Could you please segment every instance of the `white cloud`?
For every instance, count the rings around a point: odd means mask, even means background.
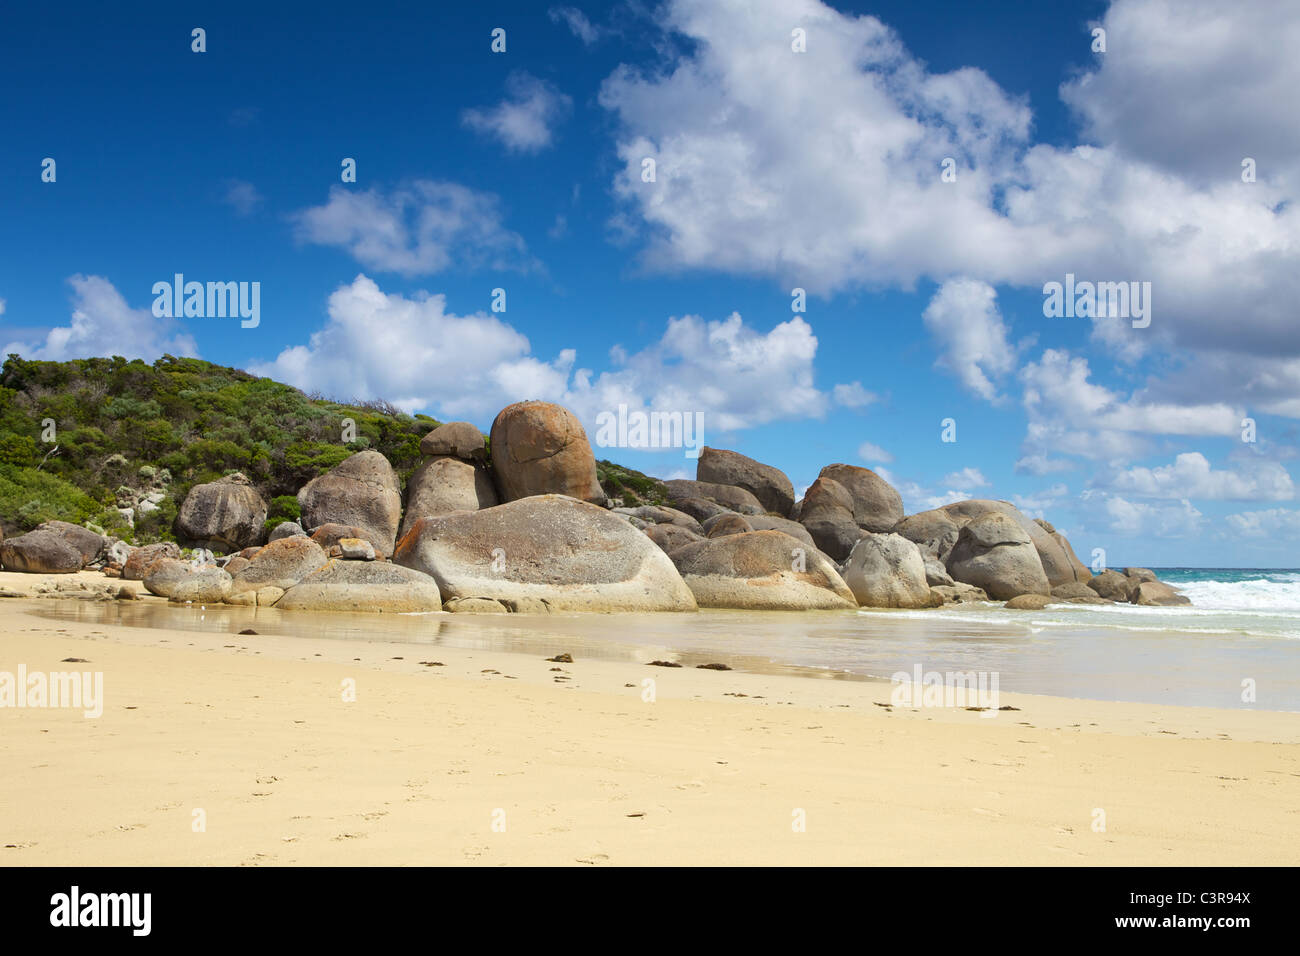
[[[616,224],[641,236],[645,265],[664,270],[691,268],[770,277],[823,294],[844,288],[965,279],[1037,290],[1069,272],[1087,281],[1151,281],[1151,327],[1102,321],[1091,330],[1096,342],[1130,363],[1146,353],[1177,356],[1173,369],[1192,354],[1215,356],[1242,381],[1253,381],[1278,413],[1300,415],[1300,374],[1269,382],[1257,363],[1300,360],[1300,341],[1294,333],[1294,303],[1300,300],[1300,203],[1294,174],[1300,129],[1290,116],[1300,4],[1262,0],[1262,15],[1233,0],[1174,5],[1164,0],[1117,0],[1108,48],[1091,73],[1065,88],[1099,144],[1068,148],[1032,143],[1030,110],[977,69],[933,74],[876,18],[840,13],[815,0],[801,2],[796,16],[784,0],[669,0],[659,21],[673,52],[653,71],[619,67],[603,84],[599,100],[617,119]],[[944,345],[940,356],[977,395],[995,392],[997,352],[968,357]],[[1240,157],[1255,154],[1268,174],[1252,185],[1240,181]],[[795,19],[808,31],[808,53],[790,52],[790,24]],[[957,160],[957,181],[940,181],[943,158]],[[642,182],[642,159],[656,159],[656,181]]]
[[[1225,520],[1229,528],[1238,536],[1250,538],[1300,538],[1300,510],[1290,509],[1270,509],[1257,511],[1249,511],[1226,516]]]
[[[837,405],[849,408],[860,408],[865,407],[879,400],[879,396],[865,389],[859,381],[845,384],[836,384],[832,390],[833,399]]]
[[[1083,118],[1087,134],[1098,142],[1175,173],[1207,183],[1240,177],[1242,157],[1256,157],[1261,178],[1286,175],[1293,180],[1300,153],[1300,126],[1295,121],[1293,94],[1300,85],[1300,20],[1293,0],[1254,0],[1244,5],[1234,0],[1114,0],[1101,22],[1107,31],[1108,51],[1095,59],[1097,68],[1063,85],[1061,95]]]
[[[1126,537],[1186,538],[1200,535],[1203,515],[1186,499],[1173,503],[1132,502],[1120,496],[1089,490],[1080,496],[1090,517],[1089,525],[1096,523],[1110,533]]]
[[[940,480],[940,484],[959,486],[972,488],[987,487],[990,483],[978,468],[967,467],[956,472],[951,473]]]
[[[366,268],[409,276],[434,274],[457,264],[469,268],[526,269],[533,265],[526,259],[524,239],[504,227],[498,197],[449,182],[420,180],[385,194],[376,189],[354,192],[340,185],[332,186],[327,204],[302,210],[293,217],[298,241],[343,248]]]
[[[967,389],[989,401],[997,399],[995,381],[1015,369],[1016,352],[1007,342],[1007,330],[996,304],[996,291],[987,283],[965,278],[945,281],[922,314],[926,327],[939,342],[941,352],[936,364],[954,374]]]
[[[471,129],[498,139],[511,151],[530,153],[537,152],[551,145],[553,140],[553,127],[572,109],[572,100],[549,83],[524,72],[514,72],[506,78],[507,97],[491,109],[466,109],[462,115],[462,122]]]
[[[444,295],[408,297],[383,293],[374,281],[361,274],[349,285],[340,286],[329,298],[327,323],[310,337],[309,343],[284,349],[273,361],[250,364],[250,370],[309,391],[317,391],[346,400],[384,398],[409,411],[431,407],[453,416],[484,412],[500,399],[502,374],[546,390],[563,381],[564,372],[531,358],[528,339],[498,318],[482,313],[462,317],[447,311]]]
[[[1029,517],[1047,518],[1047,511],[1057,506],[1060,499],[1068,494],[1068,488],[1064,484],[1058,483],[1046,489],[1027,495],[1012,495],[1011,500],[1016,507]]]
[[[242,180],[234,179],[226,182],[226,191],[222,201],[234,208],[238,215],[246,217],[255,212],[263,203],[263,197],[253,184]]]
[[[869,442],[864,442],[859,446],[857,453],[859,458],[871,464],[888,464],[894,460],[893,455],[881,447]]]
[[[29,359],[61,361],[76,358],[118,355],[128,359],[140,358],[151,361],[165,354],[187,357],[198,356],[195,340],[176,318],[155,318],[151,307],[131,308],[121,294],[108,279],[100,276],[88,276],[77,274],[68,279],[73,289],[73,310],[69,325],[49,329],[43,343],[9,342],[0,354],[18,353]]]
[[[941,491],[895,475],[885,467],[873,467],[875,472],[899,491],[904,503],[905,513],[910,514],[933,509],[955,502],[975,498],[975,485],[962,488],[948,488]],[[976,469],[965,469],[964,472],[970,472],[982,482],[983,477]],[[940,487],[953,477],[965,477],[964,473],[957,473],[942,480]]]
[[[1068,460],[1051,458],[1044,454],[1025,455],[1015,463],[1014,470],[1019,473],[1041,476],[1057,472],[1073,470],[1078,465]]]
[[[1223,402],[1187,404],[1153,401],[1143,392],[1126,397],[1092,381],[1088,360],[1059,349],[1047,349],[1037,362],[1030,362],[1021,370],[1022,400],[1030,422],[1017,469],[1037,474],[1066,469],[1062,459],[1050,457],[1050,453],[1063,453],[1095,460],[1134,458],[1150,452],[1150,435],[1210,436],[1237,436],[1243,411]]]
[[[448,312],[444,296],[421,293],[413,297],[384,293],[374,281],[362,274],[330,295],[327,322],[304,344],[284,349],[273,361],[256,363],[250,369],[301,388],[344,398],[384,398],[407,410],[427,409],[444,417],[471,417],[485,424],[503,405],[526,398],[560,402],[576,412],[593,435],[596,415],[625,404],[632,410],[703,413],[706,435],[749,427],[782,418],[797,419],[823,415],[830,402],[813,385],[813,362],[818,342],[807,323],[797,316],[765,333],[745,325],[738,313],[718,322],[691,316],[669,319],[661,339],[639,352],[614,351],[616,368],[599,373],[576,367],[577,351],[565,348],[550,362],[532,355],[529,339],[499,318],[482,313],[462,317]]]
[[[558,23],[563,22],[578,39],[586,46],[592,46],[600,37],[601,31],[591,23],[582,11],[572,7],[554,7],[547,12],[552,22]]]
[[[1123,492],[1149,498],[1277,501],[1295,498],[1295,489],[1289,473],[1279,463],[1260,458],[1242,463],[1238,470],[1214,469],[1204,455],[1197,452],[1178,454],[1172,464],[1153,468],[1135,467],[1098,479],[1098,484]]]
[[[638,353],[625,355],[618,369],[596,375],[579,370],[564,397],[586,422],[602,411],[614,411],[623,402],[633,409],[665,411],[704,412],[706,433],[714,434],[779,420],[822,417],[830,406],[827,396],[814,387],[813,368],[818,342],[807,322],[796,316],[764,333],[746,325],[739,314],[733,313],[723,321],[707,321],[692,315],[669,319],[663,337]]]

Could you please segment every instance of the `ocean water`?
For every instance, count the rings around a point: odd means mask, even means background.
[[[1010,611],[991,603],[917,611],[878,609],[812,612],[755,612],[715,610],[676,614],[424,615],[282,612],[274,608],[192,607],[141,602],[33,602],[39,616],[141,627],[164,627],[232,634],[252,625],[262,634],[513,651],[544,656],[567,652],[580,660],[678,660],[686,666],[721,661],[739,670],[788,673],[831,680],[889,679],[898,673],[975,671],[998,675],[1001,690],[1085,698],[1257,710],[1300,711],[1300,569],[1153,569],[1161,579],[1183,589],[1195,605],[1170,608],[1058,605],[1039,611]]]
[[[1159,579],[1178,588],[1192,601],[1192,607],[1143,607],[1126,604],[1104,605],[1060,605],[1032,614],[1034,627],[1090,627],[1143,632],[1167,631],[1193,635],[1212,635],[1228,640],[1236,636],[1263,637],[1300,641],[1300,569],[1232,569],[1152,568]],[[945,611],[974,624],[997,620],[1011,623],[1024,621],[1026,612],[1005,610],[993,604]],[[1300,655],[1300,644],[1294,651]]]

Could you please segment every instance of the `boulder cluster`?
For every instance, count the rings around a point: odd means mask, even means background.
[[[1002,501],[973,499],[906,516],[899,492],[872,470],[847,464],[826,465],[800,501],[786,473],[733,451],[704,447],[694,480],[665,481],[668,504],[613,508],[599,485],[593,452],[578,418],[559,405],[530,400],[508,406],[494,420],[488,441],[471,423],[453,422],[436,427],[419,444],[424,460],[403,488],[388,460],[376,451],[357,452],[298,491],[301,521],[282,523],[265,535],[267,506],[250,482],[238,474],[191,488],[176,517],[177,536],[200,552],[188,561],[171,542],[131,549],[77,525],[54,521],[0,544],[0,561],[7,570],[58,573],[99,566],[107,575],[142,581],[146,590],[175,602],[220,603],[295,609],[412,612],[544,613],[554,611],[687,611],[702,607],[755,610],[885,608],[928,608],[974,601],[1005,601],[1010,608],[1040,608],[1049,603],[1187,604],[1187,599],[1142,567],[1093,574],[1053,526]]]

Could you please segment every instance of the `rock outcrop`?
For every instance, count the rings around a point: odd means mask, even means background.
[[[407,484],[407,502],[398,537],[403,537],[420,517],[432,517],[464,510],[474,511],[495,506],[500,502],[487,468],[481,463],[449,456],[438,456],[424,461],[411,476]]]
[[[367,450],[352,455],[326,473],[312,480],[300,490],[297,497],[302,510],[302,526],[312,532],[328,522],[362,528],[361,537],[367,538],[381,554],[387,555],[393,552],[402,511],[399,481],[387,459],[379,452]]]
[[[846,464],[831,464],[822,469],[819,476],[836,481],[848,492],[852,500],[852,510],[856,524],[863,529],[874,533],[890,532],[904,516],[901,496],[892,486],[870,469]]]
[[[697,481],[738,487],[749,491],[767,512],[772,512],[782,517],[788,516],[795,502],[793,485],[787,475],[775,467],[763,464],[737,452],[704,446],[697,463]]]
[[[845,560],[858,540],[868,533],[858,526],[855,518],[853,497],[843,485],[829,477],[819,477],[808,489],[799,508],[799,521],[808,532],[817,547],[839,563]]]
[[[0,545],[0,563],[4,570],[31,573],[74,573],[83,567],[83,554],[61,535],[49,530],[35,530],[4,540]]]
[[[143,581],[149,568],[155,560],[166,557],[176,559],[181,558],[181,548],[173,542],[162,542],[136,548],[131,551],[122,569],[121,577],[125,580],[138,580]]]
[[[675,479],[664,482],[670,500],[674,506],[704,521],[688,504],[697,498],[715,504],[723,509],[746,515],[765,515],[765,509],[755,496],[746,489],[735,486],[684,479]]]
[[[972,519],[963,526],[946,562],[947,571],[955,580],[982,588],[995,600],[1008,600],[1019,595],[1031,593],[1049,595],[1051,587],[1041,561],[1028,532],[1011,516],[994,511]]]
[[[434,577],[444,599],[484,597],[500,600],[541,598],[557,611],[609,611],[696,610],[695,602],[669,557],[644,534],[622,518],[598,506],[562,495],[539,495],[481,510],[419,519],[401,541],[393,561]]]
[[[435,580],[426,574],[390,563],[373,563],[349,560],[331,560],[323,567],[303,577],[298,584],[286,590],[274,605],[281,610],[348,611],[404,613],[438,611],[442,608],[441,594]]]
[[[420,443],[420,451],[422,455],[432,458],[449,456],[466,461],[486,461],[488,455],[485,439],[477,427],[467,422],[451,422],[438,426],[423,437]]]
[[[262,542],[268,506],[245,475],[237,473],[214,482],[195,485],[189,491],[179,509],[174,524],[177,537],[189,546],[225,551],[237,551]]]
[[[54,520],[41,523],[35,530],[52,532],[57,535],[80,553],[83,567],[96,561],[107,547],[109,542],[106,537],[80,525],[58,520]]]
[[[779,531],[755,531],[708,539],[674,550],[672,559],[701,607],[755,610],[790,610],[851,609],[857,606],[852,594],[828,557],[816,550],[808,551],[804,543]]]
[[[531,496],[557,494],[599,504],[606,498],[597,479],[595,459],[585,431],[575,415],[562,406],[540,401],[527,401],[509,405],[498,414],[491,427],[490,438],[493,467],[500,499],[507,503]]]
[[[869,533],[855,544],[844,566],[842,576],[860,606],[880,608],[927,608],[943,603],[941,598],[932,595],[927,579],[923,557],[916,544],[899,535]]]
[[[328,560],[327,553],[316,541],[304,536],[292,536],[270,543],[258,551],[252,558],[249,565],[233,577],[231,597],[250,591],[257,591],[266,587],[273,587],[286,591],[298,584],[309,575],[325,566]]]

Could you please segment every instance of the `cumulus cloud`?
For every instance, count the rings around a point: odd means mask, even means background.
[[[1091,527],[1094,523],[1112,534],[1128,537],[1184,538],[1200,535],[1203,524],[1203,514],[1186,499],[1170,503],[1135,502],[1118,495],[1088,489],[1080,496]]]
[[[553,141],[553,127],[572,109],[572,100],[548,82],[521,71],[510,74],[506,81],[507,97],[495,106],[487,109],[466,109],[462,115],[462,122],[471,129],[499,140],[512,152],[535,153],[551,145]]]
[[[73,288],[71,320],[68,325],[49,329],[42,343],[9,342],[1,354],[18,353],[29,359],[60,361],[83,357],[114,356],[151,361],[165,354],[194,358],[198,353],[194,338],[176,318],[155,318],[150,307],[131,308],[123,296],[107,278],[77,274],[67,280]]]
[[[783,0],[669,0],[659,21],[666,36],[691,42],[661,44],[666,59],[651,70],[620,67],[603,83],[599,100],[616,117],[619,169],[614,178],[621,227],[639,234],[646,266],[667,270],[689,268],[765,276],[827,294],[840,289],[959,280],[1034,289],[1072,273],[1082,280],[1152,282],[1151,327],[1108,320],[1094,323],[1093,341],[1129,363],[1151,352],[1178,356],[1173,368],[1195,356],[1210,356],[1255,387],[1280,414],[1300,414],[1300,383],[1293,368],[1277,380],[1255,365],[1300,360],[1293,304],[1300,299],[1300,203],[1285,164],[1300,155],[1300,131],[1288,112],[1300,68],[1294,55],[1300,6],[1281,0],[1261,0],[1262,15],[1232,0],[1117,0],[1108,15],[1109,49],[1063,93],[1085,119],[1092,142],[1070,147],[1032,143],[1029,107],[975,68],[933,73],[877,18],[841,13],[815,0],[801,4],[796,21],[807,30],[808,53],[790,51],[791,10]],[[940,357],[976,395],[995,391],[997,349],[967,360],[940,339]],[[1239,159],[1254,152],[1270,158],[1274,174],[1243,184]],[[956,163],[956,182],[941,181],[941,163],[950,156]],[[642,181],[643,159],[657,162],[654,182]]]
[[[419,180],[385,193],[379,190],[353,191],[339,185],[332,187],[326,204],[301,210],[292,217],[298,241],[342,248],[366,268],[409,276],[435,274],[455,265],[469,268],[528,269],[534,265],[527,257],[524,239],[504,226],[498,197],[449,182]]]
[[[1151,451],[1151,435],[1234,436],[1239,432],[1242,410],[1222,402],[1187,404],[1154,401],[1140,392],[1127,397],[1092,381],[1088,360],[1059,349],[1047,349],[1038,361],[1028,363],[1021,371],[1022,399],[1029,421],[1018,470],[1038,475],[1067,468],[1067,463],[1058,456],[1062,453],[1099,461],[1138,457]]]
[[[724,319],[711,321],[692,315],[669,319],[663,337],[638,353],[626,355],[620,367],[595,376],[579,371],[564,397],[586,421],[625,402],[632,409],[705,413],[705,427],[713,434],[775,421],[824,416],[829,406],[828,397],[814,386],[814,360],[818,344],[810,326],[797,315],[764,333],[746,324],[737,312]]]
[[[586,46],[591,46],[601,37],[600,29],[593,25],[582,11],[573,7],[553,7],[548,11],[548,15],[552,22],[565,24],[573,34]]]
[[[1122,492],[1148,498],[1190,498],[1220,500],[1257,500],[1266,501],[1289,500],[1295,497],[1295,489],[1289,473],[1278,463],[1260,458],[1240,465],[1237,469],[1214,469],[1204,455],[1197,452],[1178,454],[1172,464],[1152,468],[1135,467],[1098,479],[1098,483]]]
[[[888,464],[894,460],[894,456],[878,445],[868,442],[864,442],[859,447],[857,453],[859,458],[870,464]]]
[[[1046,489],[1027,495],[1012,495],[1011,500],[1014,505],[1029,517],[1047,518],[1047,511],[1057,506],[1062,498],[1068,494],[1068,489],[1066,485],[1058,483]],[[1057,531],[1064,532],[1058,526]]]
[[[940,480],[941,484],[951,485],[971,488],[988,487],[990,483],[978,468],[968,467],[949,474]]]
[[[1095,141],[1179,175],[1205,183],[1239,178],[1243,157],[1257,158],[1261,177],[1285,175],[1293,181],[1300,154],[1300,128],[1294,120],[1294,90],[1300,87],[1300,59],[1293,54],[1300,45],[1300,20],[1292,0],[1253,0],[1248,6],[1228,0],[1163,0],[1114,0],[1100,23],[1107,31],[1108,51],[1096,59],[1096,68],[1066,83],[1060,93],[1084,121],[1086,133]]]
[[[985,282],[964,278],[944,282],[923,313],[924,324],[941,347],[936,365],[952,373],[966,388],[982,398],[992,401],[998,398],[995,381],[1015,369],[1016,352],[1008,343],[1006,326],[997,307],[995,290]]]
[[[934,487],[895,474],[886,468],[877,466],[875,472],[897,489],[903,500],[906,514],[911,514],[940,507],[947,504],[976,497],[976,488],[986,483],[977,469],[969,468],[945,477]],[[959,482],[950,482],[952,478],[975,479],[976,483],[963,485]]]
[[[879,396],[865,389],[860,382],[855,381],[851,383],[838,384],[833,387],[832,392],[833,399],[836,404],[849,408],[860,408],[865,407],[879,400]]]
[[[234,209],[238,215],[246,217],[251,215],[263,204],[263,197],[253,184],[242,180],[227,180],[223,201]]]
[[[746,325],[737,313],[717,322],[690,315],[669,319],[661,339],[635,353],[617,349],[613,357],[617,367],[599,373],[576,366],[577,351],[565,348],[549,361],[533,355],[528,338],[496,316],[480,313],[462,316],[447,311],[445,296],[422,293],[411,297],[382,291],[373,279],[362,274],[330,295],[326,324],[305,344],[288,347],[272,360],[253,364],[253,372],[341,398],[385,398],[408,411],[426,409],[446,417],[471,417],[484,422],[505,404],[522,399],[542,399],[566,404],[591,428],[601,411],[617,412],[620,403],[632,410],[702,413],[708,433],[741,429],[783,418],[796,419],[824,414],[830,402],[813,384],[813,361],[818,343],[807,323],[797,316],[765,333]]]
[[[1230,530],[1238,536],[1250,538],[1300,538],[1300,510],[1290,509],[1270,509],[1266,510],[1250,511],[1227,515],[1225,521]]]
[[[311,336],[307,344],[286,348],[272,361],[251,364],[250,370],[309,391],[317,391],[344,399],[386,399],[408,411],[434,407],[452,416],[483,412],[502,392],[502,379],[539,389],[538,397],[562,387],[572,355],[559,357],[553,366],[531,358],[528,338],[497,318],[481,312],[463,317],[447,310],[444,295],[405,296],[384,293],[372,279],[360,274],[351,284],[342,286],[329,297],[326,324]]]

